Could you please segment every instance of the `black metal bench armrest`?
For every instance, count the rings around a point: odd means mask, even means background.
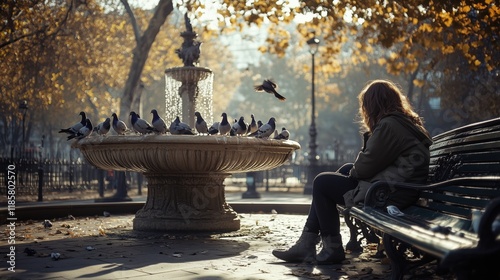
[[[386,204],[389,194],[398,188],[404,188],[418,190],[426,190],[437,189],[448,186],[463,184],[471,185],[494,186],[500,187],[500,176],[485,176],[483,177],[466,177],[456,178],[432,184],[418,184],[397,182],[379,181],[372,184],[366,193],[364,205],[376,208],[382,207]]]
[[[482,248],[491,247],[495,242],[498,234],[498,229],[493,228],[494,223],[500,213],[500,196],[490,201],[486,207],[479,224],[478,232],[479,242],[478,247]]]

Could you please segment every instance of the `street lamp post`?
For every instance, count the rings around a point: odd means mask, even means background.
[[[311,124],[309,130],[310,139],[308,161],[309,159],[309,167],[308,171],[307,182],[304,189],[304,194],[312,194],[312,189],[313,181],[317,173],[317,167],[318,163],[316,138],[317,134],[315,122],[315,54],[317,53],[320,41],[319,39],[314,36],[306,42],[309,46],[309,51],[312,57],[311,88]]]
[[[24,156],[25,148],[25,122],[26,114],[28,109],[27,102],[26,100],[22,100],[19,105],[19,109],[23,111],[22,126],[22,153]]]

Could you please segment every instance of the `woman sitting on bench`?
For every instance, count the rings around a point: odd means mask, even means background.
[[[414,112],[409,102],[396,85],[389,81],[381,80],[375,80],[367,85],[359,94],[359,112],[364,139],[364,145],[353,164],[346,164],[336,172],[322,172],[314,180],[313,185],[312,202],[308,216],[300,238],[289,250],[273,250],[273,256],[288,262],[316,262],[320,264],[332,264],[342,262],[345,258],[345,254],[340,233],[340,217],[336,206],[338,204],[350,207],[363,202],[365,194],[371,183],[378,181],[422,183],[427,180],[429,169],[429,147],[432,141],[418,114]],[[409,206],[418,199],[418,193],[408,190],[394,190],[389,197],[389,204],[402,208]],[[320,235],[323,249],[316,255],[316,245]]]

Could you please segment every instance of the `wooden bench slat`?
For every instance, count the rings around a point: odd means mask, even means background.
[[[461,162],[466,162],[470,163],[479,162],[487,162],[496,163],[500,162],[500,151],[494,151],[476,152],[468,153],[464,151],[460,154],[460,158]],[[430,166],[437,168],[439,167],[438,160],[443,156],[438,156],[440,157],[431,157],[430,162]]]
[[[500,118],[496,118],[494,119],[488,120],[467,125],[447,131],[433,137],[434,141],[439,141],[448,137],[452,137],[458,135],[462,135],[460,134],[468,132],[471,133],[479,133],[483,131],[495,130],[499,129],[500,125]]]
[[[500,147],[500,141],[495,142],[481,143],[477,143],[469,144],[465,146],[456,146],[446,147],[439,150],[434,150],[430,152],[431,157],[433,157],[440,154],[446,154],[459,153],[464,151],[481,151],[499,149]]]
[[[481,197],[489,199],[500,196],[500,191],[498,188],[492,187],[487,187],[467,186],[448,186],[440,188],[440,191],[452,193],[456,193],[465,195],[469,195],[477,197]],[[428,192],[422,192],[422,196],[428,194]],[[432,196],[431,192],[427,197]]]
[[[484,134],[468,135],[465,137],[449,139],[433,142],[432,147],[432,151],[440,151],[448,147],[454,147],[458,146],[462,147],[466,147],[470,145],[475,144],[493,143],[500,139],[500,131],[489,132]],[[467,148],[464,149],[467,150]]]
[[[489,202],[490,198],[484,199],[478,199],[470,196],[470,195],[466,196],[460,195],[461,196],[455,195],[444,194],[436,193],[426,193],[422,192],[421,198],[426,198],[433,202],[448,203],[454,204],[462,206],[466,206],[469,208],[484,208],[487,203]]]
[[[456,205],[451,205],[440,203],[429,202],[429,207],[427,208],[437,211],[441,213],[452,214],[465,218],[469,218],[471,214],[471,210],[470,208],[466,208],[460,207]],[[480,206],[476,206],[475,208],[480,208]]]
[[[464,164],[462,165],[457,168],[455,173],[457,173],[462,176],[470,176],[476,174],[476,176],[480,176],[482,174],[500,174],[500,163],[475,163],[471,164]],[[472,174],[470,175],[465,175],[467,174]]]
[[[438,225],[444,227],[450,227],[455,228],[465,234],[466,233],[471,232],[471,222],[469,217],[466,218],[457,216],[444,216],[440,213],[431,209],[418,206],[419,205],[414,205],[404,210],[405,214],[415,218],[426,222],[429,229],[434,225]],[[474,237],[475,232],[470,234]]]

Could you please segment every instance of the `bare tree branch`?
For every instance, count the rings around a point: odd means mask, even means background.
[[[139,39],[133,53],[132,63],[121,100],[120,107],[120,112],[121,114],[129,112],[134,98],[135,92],[138,87],[139,82],[152,45],[161,27],[164,23],[169,14],[173,11],[173,5],[172,0],[160,0],[155,9],[155,13],[151,19],[147,28],[144,33]]]
[[[134,33],[137,46],[139,43],[139,41],[141,36],[141,32],[134,14],[127,0],[120,0],[124,6],[126,11],[130,18]]]

